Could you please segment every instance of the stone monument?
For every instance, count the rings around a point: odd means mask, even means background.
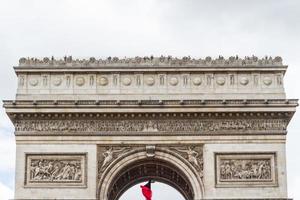
[[[15,127],[16,143],[16,174],[15,199],[83,199],[116,200],[130,187],[150,178],[167,184],[175,188],[188,200],[213,199],[264,199],[287,198],[286,154],[285,149],[287,127],[298,103],[296,99],[286,99],[283,83],[283,78],[287,68],[280,57],[266,57],[260,59],[254,56],[242,58],[236,56],[226,59],[221,56],[217,58],[194,59],[189,57],[177,58],[169,56],[124,58],[110,57],[106,59],[74,59],[70,56],[61,59],[49,58],[20,58],[19,65],[14,68],[18,78],[17,99],[4,101],[4,107]]]

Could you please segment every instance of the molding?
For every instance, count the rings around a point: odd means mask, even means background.
[[[266,107],[294,107],[298,106],[298,99],[220,99],[216,100],[212,99],[204,99],[190,100],[186,99],[162,100],[40,100],[3,100],[4,106],[6,108],[32,107],[52,107],[56,108],[63,107],[76,106],[77,108],[83,106],[97,107],[106,106],[104,107],[111,106],[121,107],[124,106],[139,106],[139,107],[148,105],[149,106],[158,106],[162,107],[171,106],[179,106],[181,107],[189,105],[194,106],[209,107],[213,106],[226,107],[249,107],[253,106]]]

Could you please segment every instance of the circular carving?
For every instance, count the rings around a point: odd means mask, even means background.
[[[38,80],[37,78],[32,78],[31,80],[30,78],[29,84],[32,86],[37,86],[39,81]]]
[[[265,77],[263,80],[264,84],[267,85],[271,85],[272,81],[273,80],[269,77]]]
[[[106,86],[108,83],[108,78],[106,77],[100,77],[98,81],[99,85],[104,86]]]
[[[19,59],[19,63],[21,64],[25,64],[26,62],[26,58],[23,57]]]
[[[55,77],[57,78],[54,78],[53,84],[56,86],[57,86],[61,85],[62,81],[63,80],[59,77]]]
[[[49,63],[50,61],[51,60],[47,57],[44,57],[43,60],[44,63]]]
[[[218,85],[224,85],[225,83],[225,78],[223,77],[218,77],[216,81]]]
[[[123,85],[129,86],[130,85],[132,81],[130,77],[124,77],[122,81]]]
[[[202,81],[200,77],[197,77],[193,79],[193,84],[199,86],[197,85],[201,85]]]
[[[170,78],[170,79],[169,83],[174,86],[178,84],[178,78],[174,77]]]
[[[277,56],[274,58],[275,62],[282,62],[282,58],[279,56]]]
[[[148,77],[146,80],[146,84],[150,86],[154,85],[155,81],[154,77]]]
[[[247,85],[249,83],[249,79],[246,77],[241,77],[240,82],[240,84],[245,85]]]
[[[84,77],[77,77],[76,80],[76,85],[81,86],[83,86],[85,82],[85,81]]]

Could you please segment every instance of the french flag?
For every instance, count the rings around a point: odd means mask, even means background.
[[[152,198],[151,184],[151,180],[149,180],[148,183],[143,186],[139,186],[141,187],[143,196],[147,199],[145,200],[151,200]]]

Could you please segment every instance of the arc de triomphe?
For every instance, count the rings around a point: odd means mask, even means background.
[[[15,70],[18,78],[18,86],[16,100],[4,101],[4,106],[15,127],[16,143],[17,149],[15,199],[85,199],[116,200],[130,187],[149,178],[168,184],[178,190],[187,200],[220,199],[287,198],[286,161],[285,149],[287,126],[295,111],[297,100],[286,98],[283,83],[283,79],[287,66],[282,64],[282,58],[233,57],[213,59],[209,57],[203,59],[160,57],[152,57],[120,58],[115,57],[101,60],[93,58],[80,60],[67,57],[62,59],[48,58],[41,59],[29,58],[21,58]]]

